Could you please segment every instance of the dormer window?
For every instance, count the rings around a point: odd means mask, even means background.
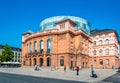
[[[65,28],[65,24],[61,24],[60,26],[60,30],[61,29]]]

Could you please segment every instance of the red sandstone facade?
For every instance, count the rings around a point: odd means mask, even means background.
[[[69,67],[74,67],[77,65],[81,68],[88,68],[92,65],[93,65],[98,68],[102,68],[104,67],[108,68],[112,68],[112,66],[118,68],[119,64],[118,65],[119,59],[119,43],[117,33],[114,31],[102,32],[104,33],[98,34],[93,34],[89,36],[89,35],[84,32],[80,29],[76,30],[75,29],[76,24],[71,21],[71,20],[68,19],[57,23],[57,25],[55,29],[47,30],[35,33],[27,32],[22,35],[22,66],[32,66],[36,65],[43,66],[50,66],[50,65],[55,68],[60,68],[66,65],[66,67],[71,68]],[[47,49],[49,48],[48,40],[51,40],[51,50]],[[105,40],[107,39],[109,40],[109,44],[105,44]],[[100,42],[98,41],[102,40],[103,43],[99,45]],[[105,50],[108,49],[108,50],[105,54]],[[110,34],[107,36],[105,36],[105,34]],[[62,28],[59,26],[64,25]],[[40,42],[43,41],[43,43],[41,44]],[[99,51],[102,50],[102,53]],[[102,36],[102,37],[99,36],[103,35]],[[96,46],[95,44],[96,41]],[[40,46],[42,45],[42,47]],[[42,48],[42,50],[40,49]],[[95,53],[96,51],[96,55]],[[94,38],[95,37],[97,38]]]
[[[81,30],[75,30],[74,28],[75,24],[70,20],[68,20],[61,22],[57,23],[57,27],[56,29],[48,30],[40,32],[34,33],[27,33],[23,34],[22,43],[22,66],[34,66],[36,64],[40,66],[50,66],[50,59],[52,59],[51,61],[52,67],[57,67],[55,68],[63,67],[65,64],[68,67],[73,67],[77,65],[81,66],[81,67],[85,68],[89,67],[89,42],[91,42],[90,37],[85,33]],[[49,38],[52,37],[52,52],[47,52],[47,40],[51,39]],[[42,39],[44,43],[43,48],[44,48],[42,53],[40,53],[40,42]],[[72,27],[67,27],[67,26],[60,29],[59,25],[63,24],[71,26]],[[34,44],[35,40],[37,43],[37,50],[35,53],[34,48]],[[29,49],[30,47],[30,43],[32,43],[32,51],[31,53]]]

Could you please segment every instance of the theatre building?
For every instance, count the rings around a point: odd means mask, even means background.
[[[77,17],[73,16],[54,16],[56,17],[51,17],[44,20],[40,23],[40,31],[35,33],[31,32],[33,31],[28,31],[22,34],[22,66],[32,66],[37,65],[45,67],[50,66],[56,68],[62,68],[65,64],[67,68],[78,66],[81,68],[89,68],[92,64],[99,68],[106,67],[110,68],[113,66],[118,67],[119,57],[119,43],[118,36],[117,32],[113,30],[103,31],[92,31],[90,35],[90,27],[88,21],[82,18]],[[99,44],[101,40],[103,44],[99,45]],[[101,52],[102,49],[102,54],[100,54]],[[101,36],[102,34],[102,38]],[[96,46],[95,44],[96,42]],[[96,52],[96,56],[95,54]],[[102,59],[102,63],[101,61]],[[106,62],[106,66],[105,64]]]

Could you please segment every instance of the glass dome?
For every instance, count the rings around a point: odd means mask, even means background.
[[[88,21],[82,18],[74,16],[53,16],[55,17],[51,17],[44,20],[40,23],[40,26],[41,30],[40,31],[53,29],[56,28],[56,22],[59,22],[65,19],[66,18],[72,20],[76,25],[75,29],[76,27],[76,31],[77,29],[81,29],[87,33],[88,34],[90,34],[90,27]]]

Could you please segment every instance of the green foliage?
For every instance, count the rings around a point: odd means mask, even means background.
[[[11,61],[12,60],[14,56],[12,51],[10,47],[6,44],[4,47],[4,50],[2,51],[2,55],[0,55],[0,61],[3,62]]]
[[[1,61],[1,56],[3,55],[0,55],[0,63]]]

